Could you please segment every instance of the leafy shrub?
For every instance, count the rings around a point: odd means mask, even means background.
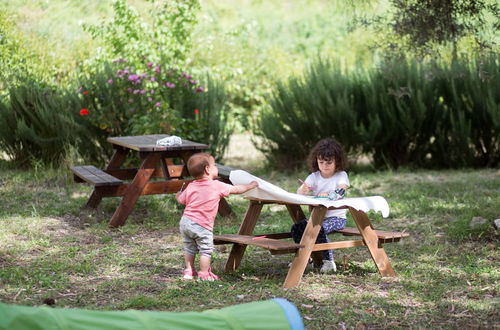
[[[316,142],[325,137],[330,136],[335,137],[344,147],[347,154],[355,153],[360,143],[361,136],[356,128],[358,124],[357,112],[351,110],[356,107],[355,102],[359,102],[358,98],[353,97],[352,93],[356,92],[357,83],[355,75],[347,75],[343,73],[339,64],[321,60],[310,66],[304,77],[293,77],[289,79],[287,84],[278,82],[273,96],[270,101],[270,107],[263,112],[260,122],[261,133],[257,131],[256,134],[261,135],[264,139],[260,149],[267,154],[271,162],[287,166],[303,164],[307,155]]]
[[[470,61],[465,60],[453,63],[447,70],[441,72],[434,85],[439,92],[441,115],[430,148],[430,152],[432,156],[432,165],[443,167],[462,167],[466,166],[479,167],[494,167],[500,165],[500,93],[500,69],[498,56],[491,56]]]
[[[152,4],[148,13],[148,19],[142,18],[133,7],[128,6],[126,0],[115,0],[112,4],[114,15],[111,21],[96,25],[85,25],[84,29],[90,32],[94,39],[101,42],[103,46],[102,50],[94,60],[100,62],[105,62],[110,58],[127,58],[133,66],[141,62],[145,57],[153,61],[162,63],[169,67],[183,64],[191,47],[190,40],[191,33],[196,21],[196,14],[199,8],[199,0],[182,0],[166,1],[148,0]]]
[[[224,88],[220,82],[213,81],[208,75],[205,79],[209,89],[204,87],[188,73],[166,68],[161,65],[146,61],[135,67],[130,65],[128,60],[122,59],[106,64],[95,70],[95,74],[82,74],[79,84],[78,93],[80,100],[79,109],[84,109],[86,113],[85,118],[93,127],[98,141],[105,154],[110,151],[104,147],[106,138],[110,136],[133,135],[166,133],[179,135],[186,139],[209,143],[215,155],[221,157],[228,143],[230,133]]]
[[[20,164],[27,165],[34,161],[49,164],[55,164],[63,159],[70,146],[75,145],[88,146],[84,139],[87,134],[85,128],[77,123],[74,115],[67,109],[71,109],[71,101],[66,98],[63,91],[38,84],[27,78],[19,87],[12,87],[9,91],[9,97],[6,101],[0,102],[0,148],[12,159]]]
[[[36,70],[38,62],[35,53],[31,51],[26,47],[23,35],[18,31],[17,31],[13,22],[8,16],[7,13],[2,11],[0,14],[0,95],[5,93],[9,88],[11,86],[17,84],[17,76],[21,73],[25,76],[31,75]]]
[[[203,85],[206,86],[206,90],[187,97],[181,104],[185,105],[181,108],[177,107],[177,111],[180,115],[180,120],[175,127],[174,134],[194,140],[209,143],[210,151],[218,161],[223,157],[229,143],[230,137],[233,132],[234,128],[230,119],[231,115],[229,108],[223,83],[213,79],[207,74],[203,79]]]
[[[323,137],[332,136],[342,143],[348,153],[364,152],[373,155],[375,167],[396,167],[404,165],[431,167],[497,166],[500,162],[500,97],[497,92],[500,81],[498,57],[479,58],[472,66],[466,59],[448,65],[441,63],[422,64],[411,60],[385,63],[378,68],[367,70],[358,69],[351,72],[343,72],[338,64],[321,60],[312,65],[303,77],[291,77],[286,84],[278,81],[275,94],[270,102],[271,107],[263,113],[260,123],[264,142],[261,147],[270,159],[278,160],[278,164],[301,163],[314,143]]]

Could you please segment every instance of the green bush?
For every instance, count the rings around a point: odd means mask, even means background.
[[[216,82],[207,75],[204,79],[204,86],[190,74],[173,69],[166,68],[162,65],[146,61],[139,66],[131,66],[125,58],[110,63],[106,63],[94,70],[94,74],[82,73],[75,93],[80,99],[79,108],[86,114],[81,118],[91,125],[99,146],[103,149],[101,153],[108,154],[105,141],[108,136],[136,135],[165,133],[178,135],[186,139],[209,143],[215,155],[221,158],[226,148],[232,129],[229,124],[224,87],[221,82]]]
[[[134,7],[127,5],[127,0],[115,0],[112,4],[114,14],[112,20],[96,25],[84,25],[84,29],[89,32],[94,40],[101,42],[102,46],[101,52],[91,61],[105,62],[110,58],[127,58],[132,65],[137,65],[147,58],[152,61],[164,63],[168,67],[182,66],[191,47],[191,34],[196,21],[196,14],[199,9],[199,0],[175,0],[171,1],[155,0],[148,0],[151,4],[147,18],[141,17]]]
[[[210,145],[210,151],[218,161],[222,159],[229,143],[230,137],[234,130],[234,126],[232,122],[225,91],[223,82],[212,79],[207,73],[203,80],[203,86],[205,86],[205,90],[186,97],[182,102],[183,108],[177,107],[176,109],[180,120],[173,130],[174,134],[196,141],[204,142]]]
[[[441,167],[462,167],[466,166],[479,167],[494,167],[500,165],[500,93],[500,69],[498,55],[485,58],[481,58],[470,61],[461,61],[453,63],[448,71],[442,72],[434,87],[439,90],[442,115],[434,136],[435,140],[429,148],[432,155],[432,164]]]
[[[257,131],[256,134],[261,134],[264,139],[261,149],[279,165],[302,164],[309,151],[318,140],[327,136],[333,136],[344,145],[347,153],[353,152],[359,143],[359,137],[355,128],[358,121],[356,112],[352,111],[355,100],[351,94],[355,85],[353,80],[354,76],[344,75],[339,65],[319,60],[315,65],[311,66],[303,78],[291,77],[287,84],[279,82],[270,103],[271,107],[264,112],[260,124],[261,133]]]
[[[88,146],[85,128],[78,123],[75,114],[71,112],[72,104],[71,100],[66,97],[64,92],[51,87],[44,86],[27,79],[18,87],[12,87],[9,91],[9,98],[0,103],[0,150],[4,151],[12,160],[23,165],[29,165],[33,162],[48,164],[55,164],[64,159],[71,146],[79,146],[85,150]]]
[[[338,63],[321,60],[315,62],[302,77],[291,77],[287,83],[278,82],[268,110],[263,112],[260,122],[261,134],[264,139],[262,149],[272,161],[281,164],[301,163],[314,143],[324,137],[333,136],[343,144],[347,152],[351,154],[361,151],[372,155],[376,167],[418,166],[423,167],[463,167],[498,166],[500,162],[500,97],[498,93],[500,81],[498,57],[490,57],[471,62],[465,59],[450,64],[434,63],[423,64],[413,60],[387,62],[379,67],[368,70],[359,69],[349,72],[342,71]]]

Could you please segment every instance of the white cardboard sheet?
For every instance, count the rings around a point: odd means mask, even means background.
[[[235,170],[230,172],[230,181],[234,184],[247,184],[253,181],[258,181],[259,187],[250,190],[243,195],[245,196],[265,200],[273,201],[294,203],[302,205],[322,205],[326,207],[338,207],[347,206],[365,212],[372,210],[377,212],[381,212],[384,218],[388,217],[389,213],[389,207],[387,201],[382,196],[377,196],[350,198],[346,198],[341,200],[333,201],[326,199],[318,199],[303,195],[288,192],[279,187],[274,185],[247,172],[242,170]]]

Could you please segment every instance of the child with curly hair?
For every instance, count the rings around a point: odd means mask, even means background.
[[[329,197],[332,201],[343,198],[349,185],[349,179],[345,171],[346,161],[342,146],[334,139],[328,138],[319,141],[311,151],[308,158],[308,164],[312,173],[306,179],[296,192],[299,194],[308,195],[312,195],[320,197]],[[346,224],[346,209],[340,209],[338,210],[328,210],[325,215],[316,243],[325,243],[329,242],[327,235],[330,233],[344,228]],[[326,250],[321,252],[323,253],[323,262],[319,271],[325,273],[337,271],[333,255],[333,250]],[[293,225],[291,230],[293,239],[298,244],[301,239],[307,224],[307,218]]]

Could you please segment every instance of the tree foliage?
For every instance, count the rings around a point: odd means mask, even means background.
[[[193,0],[148,0],[152,4],[149,13],[149,21],[139,15],[135,8],[128,6],[126,0],[114,0],[112,5],[114,14],[112,19],[99,25],[85,25],[84,29],[88,31],[94,39],[102,42],[103,48],[101,53],[95,58],[105,60],[116,58],[127,58],[134,63],[134,59],[140,62],[145,58],[154,61],[172,65],[182,63],[186,58],[191,46],[191,34],[196,21],[196,15],[199,9],[199,0]]]
[[[390,0],[395,10],[393,17],[392,28],[397,35],[408,40],[410,47],[417,49],[425,49],[434,44],[441,44],[452,43],[455,57],[456,57],[456,45],[460,38],[468,35],[472,35],[480,48],[490,48],[494,45],[495,41],[482,35],[482,31],[489,22],[486,16],[490,15],[494,16],[493,29],[498,30],[500,14],[498,3],[485,0]]]

